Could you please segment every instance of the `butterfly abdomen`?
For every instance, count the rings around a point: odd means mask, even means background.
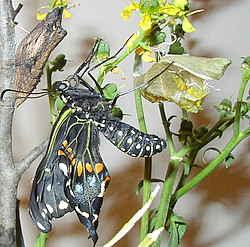
[[[106,120],[99,126],[100,130],[109,141],[121,150],[121,151],[134,157],[150,157],[166,148],[166,141],[158,136],[152,134],[148,134],[144,133],[133,127],[128,124],[121,122],[118,120]]]

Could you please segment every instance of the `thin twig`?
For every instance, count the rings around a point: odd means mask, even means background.
[[[27,170],[34,160],[36,160],[38,156],[39,156],[44,152],[48,145],[48,139],[44,141],[40,144],[40,145],[36,147],[26,156],[20,161],[19,162],[15,164],[16,170],[19,175],[21,175]]]

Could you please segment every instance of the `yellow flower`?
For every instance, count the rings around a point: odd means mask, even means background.
[[[140,47],[138,48],[137,48],[135,52],[137,55],[141,55],[143,60],[144,61],[148,63],[155,62],[156,62],[156,59],[150,56],[152,51],[148,48],[148,50],[143,49],[145,48]]]
[[[132,4],[129,5],[123,9],[120,15],[122,15],[120,16],[126,20],[128,20],[132,12],[133,11],[139,9],[139,4],[135,3],[137,2],[132,1]]]
[[[69,0],[55,0],[51,2],[50,2],[49,6],[45,6],[41,7],[38,9],[36,15],[37,13],[37,19],[39,20],[43,20],[47,15],[47,13],[57,7],[61,7],[65,8],[63,10],[64,17],[67,19],[71,18],[72,15],[68,12],[68,9],[70,8],[67,8],[70,3]],[[42,9],[48,9],[48,12],[46,13],[40,13],[41,8]]]
[[[197,12],[197,11],[190,14],[186,9],[190,9],[190,4],[189,0],[174,0],[172,5],[170,4],[165,5],[167,1],[163,0],[153,0],[149,1],[149,0],[140,1],[140,4],[137,3],[131,0],[132,4],[129,5],[123,9],[120,15],[127,21],[131,15],[132,11],[139,10],[140,12],[141,19],[139,23],[139,27],[145,32],[150,30],[154,24],[159,24],[162,20],[166,20],[169,18],[172,24],[176,25],[175,19],[181,18],[182,22],[182,27],[185,32],[192,32],[196,30],[188,20],[187,16]]]
[[[139,32],[138,32],[134,34],[130,37],[130,38],[126,43],[127,47],[131,47],[136,39],[138,38],[139,34]]]
[[[148,14],[144,14],[144,15],[139,24],[139,27],[145,32],[150,29],[151,29],[152,23],[151,16]]]

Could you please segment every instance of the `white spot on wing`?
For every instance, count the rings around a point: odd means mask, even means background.
[[[67,209],[67,208],[69,204],[66,202],[62,200],[61,200],[58,206],[58,208],[62,210],[63,209]]]
[[[156,145],[156,149],[160,149],[162,147],[159,145],[160,144]]]
[[[52,185],[50,184],[46,187],[47,191],[51,191]]]
[[[65,176],[68,176],[68,170],[66,164],[62,163],[59,163],[59,168],[61,169]]]
[[[139,145],[138,143],[136,146],[136,149],[140,149],[141,147],[140,143]]]
[[[127,143],[131,144],[133,140],[131,139],[133,138],[128,138]]]
[[[47,168],[45,168],[45,172],[46,172],[50,173],[51,171],[51,169]]]
[[[51,205],[47,204],[46,205],[46,206],[50,214],[54,213],[53,212],[53,209]]]
[[[38,227],[42,230],[45,230],[45,227],[39,222],[36,223]]]

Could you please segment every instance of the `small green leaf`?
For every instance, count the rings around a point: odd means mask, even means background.
[[[101,61],[105,61],[106,59],[110,57],[110,46],[101,39],[100,38],[99,42],[96,52],[95,56],[98,58],[99,62]]]
[[[172,54],[178,54],[182,55],[185,51],[185,50],[182,46],[181,42],[177,41],[174,42],[174,43],[170,45],[169,52],[167,53]]]
[[[220,118],[229,117],[234,111],[233,107],[232,106],[232,102],[228,99],[223,99],[220,104],[219,107],[215,106],[215,109],[220,112]]]
[[[118,93],[119,95],[119,90],[118,92],[116,84],[112,83],[108,83],[110,84],[105,85],[105,87],[103,87],[103,89],[104,97],[108,100],[113,100],[117,95]]]
[[[65,66],[67,62],[66,58],[65,60],[65,56],[64,54],[60,54],[52,61],[50,61],[50,64],[52,64],[51,72],[52,70],[53,72],[59,70],[59,71],[63,71],[63,69]]]
[[[168,230],[170,233],[170,239],[168,245],[168,247],[178,247],[181,240],[186,231],[186,224],[184,219],[183,218],[183,217],[177,215],[173,212],[170,217],[170,224],[168,228]]]
[[[189,175],[190,171],[190,167],[186,161],[183,161],[184,169],[184,174],[185,176]]]
[[[159,2],[159,0],[141,0],[140,3],[140,8],[142,13],[147,13],[152,14],[157,11],[160,7]]]
[[[118,107],[113,107],[111,113],[113,116],[119,118],[121,121],[123,117],[123,111]]]
[[[246,83],[247,82],[249,81],[250,77],[250,56],[246,57],[245,57],[241,67],[242,75],[242,81]]]
[[[234,157],[232,153],[231,153],[226,157],[225,161],[226,165],[226,168],[228,168],[234,160],[235,157]]]
[[[162,32],[160,28],[156,28],[156,29],[152,31],[149,37],[150,45],[152,47],[156,45],[158,45],[164,42],[165,42],[166,37],[166,33],[164,32]]]

